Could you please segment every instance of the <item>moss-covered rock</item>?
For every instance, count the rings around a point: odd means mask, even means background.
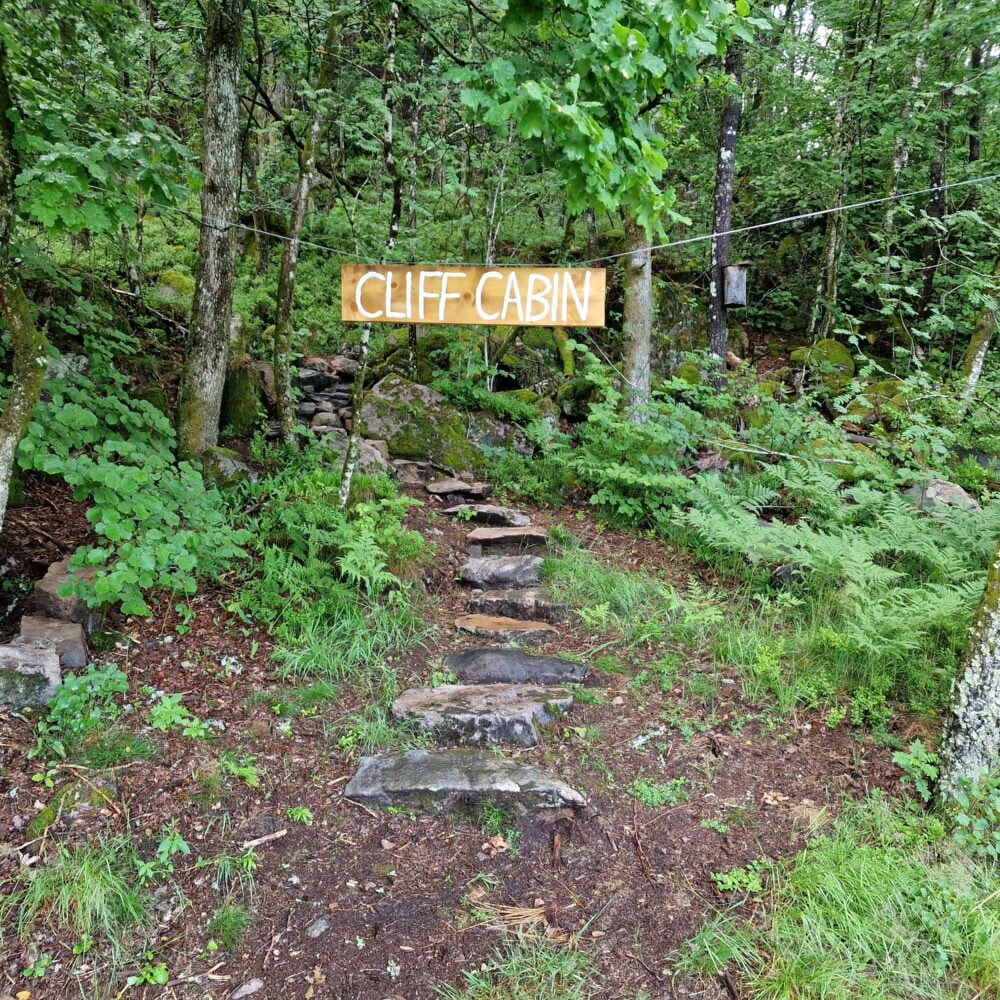
[[[701,384],[703,381],[702,373],[694,363],[689,361],[680,366],[674,375],[680,379],[693,385]]]
[[[22,477],[16,470],[11,476],[9,483],[9,488],[7,504],[7,509],[16,509],[24,506],[26,502],[26,498],[24,482]]]
[[[432,461],[447,468],[462,471],[476,468],[480,454],[467,437],[467,422],[461,413],[448,405],[442,395],[427,387],[390,374],[376,384],[367,394],[360,416],[363,437],[386,441],[393,457]]]
[[[156,283],[149,292],[148,297],[149,304],[176,317],[187,316],[191,310],[196,284],[194,278],[190,275],[175,269],[165,269],[156,274]]]
[[[416,343],[415,371],[411,372],[409,327],[389,330],[381,349],[373,358],[370,366],[371,382],[379,382],[392,372],[404,372],[410,374],[416,382],[423,384],[431,381],[437,370],[447,367],[443,353],[454,340],[438,328],[424,331],[419,328]],[[470,331],[465,331],[459,336],[464,337],[470,335]]]
[[[898,380],[888,379],[873,382],[867,385],[862,393],[849,403],[847,413],[860,421],[873,423],[879,421],[883,421],[906,408],[906,386]]]
[[[566,381],[558,389],[556,395],[556,401],[564,415],[571,419],[584,419],[591,403],[597,400],[598,386],[588,378],[581,377]]]
[[[202,456],[203,471],[206,477],[220,489],[231,488],[244,482],[256,480],[257,474],[242,458],[238,452],[220,447],[212,447],[205,450]]]
[[[832,374],[849,378],[855,374],[856,367],[853,356],[846,345],[832,338],[818,340],[813,346],[797,348],[791,352],[790,359],[815,369],[821,374]]]
[[[145,386],[133,392],[134,398],[147,402],[165,415],[171,417],[169,401],[167,396],[163,389],[157,386]]]

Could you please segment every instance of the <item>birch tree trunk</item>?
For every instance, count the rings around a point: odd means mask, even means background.
[[[722,235],[732,228],[735,167],[735,157],[743,103],[741,89],[743,54],[741,43],[734,42],[726,53],[725,72],[731,77],[733,90],[726,95],[721,118],[714,199],[713,233],[717,234],[711,242],[708,331],[709,349],[715,360],[716,372],[712,377],[717,389],[721,388],[728,344],[728,326],[724,295],[724,268],[728,264],[731,239],[730,235]]]
[[[941,746],[942,765],[938,788],[938,795],[946,799],[955,798],[963,781],[975,780],[1000,766],[1000,544],[992,560],[982,603],[973,622],[954,691],[952,713],[946,725]]]
[[[649,239],[644,230],[631,217],[626,224],[625,237],[629,252],[625,258],[623,334],[625,339],[625,358],[626,400],[631,420],[635,423],[643,423],[647,416],[645,409],[650,400],[652,319],[652,262]]]
[[[29,305],[17,278],[15,267],[10,257],[10,245],[16,213],[15,180],[18,172],[13,114],[14,109],[7,73],[7,51],[0,37],[0,316],[6,323],[12,357],[9,394],[0,417],[0,531],[3,527],[17,447],[28,426],[34,406],[39,397],[47,366],[48,341],[33,320]]]
[[[394,135],[395,96],[393,86],[397,82],[396,65],[396,52],[400,5],[394,0],[390,5],[387,29],[386,55],[382,92],[385,116],[383,134],[383,159],[386,172],[391,179],[392,198],[384,258],[394,250],[398,239],[402,209],[403,177],[395,151]],[[372,324],[367,321],[362,328],[360,347],[361,358],[355,381],[353,404],[354,417],[345,452],[338,500],[341,510],[347,506],[358,458],[357,440],[361,423],[361,413],[364,401],[364,386],[367,370]]]
[[[975,393],[982,371],[986,355],[997,326],[996,309],[984,305],[977,314],[976,323],[967,349],[963,359],[962,370],[963,384],[962,397],[967,400]],[[994,263],[994,276],[1000,286],[1000,258]],[[1000,287],[993,292],[996,294]]]
[[[186,362],[180,390],[178,429],[178,451],[183,458],[195,458],[218,441],[220,408],[229,348],[234,279],[234,228],[238,195],[240,148],[240,116],[238,88],[242,42],[243,0],[211,0],[206,4],[205,79],[203,126],[203,185],[201,197],[201,220],[197,277]]]
[[[292,323],[294,304],[295,276],[311,190],[316,180],[316,164],[323,118],[322,110],[317,107],[299,154],[299,172],[294,193],[287,238],[284,242],[276,296],[276,310],[272,346],[277,408],[280,430],[283,441],[288,444],[295,444],[295,418],[291,385]],[[342,20],[335,15],[330,18],[317,83],[318,91],[329,90],[334,78]]]

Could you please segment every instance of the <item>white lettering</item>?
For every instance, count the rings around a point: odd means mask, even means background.
[[[562,322],[568,322],[568,298],[570,294],[573,298],[579,320],[585,323],[587,315],[587,304],[590,294],[591,271],[587,269],[584,273],[582,297],[578,297],[575,283],[571,272],[565,272],[562,293]]]
[[[425,286],[426,280],[430,278],[442,278],[442,272],[438,271],[422,271],[419,273],[418,290],[418,317],[421,322],[425,319],[425,311],[424,304],[427,299],[436,297],[439,293],[426,291]]]
[[[543,274],[531,273],[528,278],[527,289],[527,305],[526,322],[540,322],[545,320],[548,314],[549,304],[546,297],[551,294],[553,285],[552,280]],[[542,307],[539,313],[535,314],[532,309],[533,304],[538,304]]]
[[[505,321],[509,321],[508,308],[512,304],[516,306],[518,322],[524,322],[524,317],[523,306],[517,272],[512,271],[508,276],[502,308],[502,316]]]
[[[439,303],[439,321],[444,322],[447,304],[447,300],[451,299],[460,300],[462,296],[460,292],[448,292],[447,287],[448,279],[451,278],[461,279],[466,277],[466,272],[443,272],[441,282],[441,293]]]
[[[392,308],[393,276],[392,270],[386,272],[386,293],[385,298],[386,302],[385,313],[386,318],[391,319],[407,319],[407,311],[406,307],[401,313],[393,313]]]
[[[502,280],[503,274],[497,271],[487,271],[481,276],[477,286],[475,297],[475,307],[480,318],[484,320],[496,320],[501,316],[501,312],[489,313],[484,310],[483,297],[483,292],[486,281],[491,280]]]
[[[386,281],[386,277],[375,272],[366,272],[359,280],[356,287],[355,300],[359,313],[367,319],[376,319],[382,316],[382,311],[370,312],[363,307],[362,300],[362,290],[365,283],[371,279]]]

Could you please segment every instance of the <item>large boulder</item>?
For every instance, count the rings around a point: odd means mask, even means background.
[[[395,375],[387,375],[368,392],[360,416],[364,437],[385,440],[393,457],[432,461],[445,467],[460,470],[472,468],[477,461],[477,450],[466,438],[465,425],[458,411],[448,405],[442,395],[426,386],[408,381]]]
[[[385,440],[394,458],[430,461],[444,468],[462,471],[474,468],[481,457],[480,447],[514,447],[525,451],[527,443],[520,431],[503,421],[485,414],[464,413],[449,405],[441,394],[430,388],[394,375],[387,375],[368,392],[360,416],[362,432],[365,437]]]
[[[62,679],[58,654],[53,643],[45,640],[18,637],[9,645],[0,646],[0,708],[17,710],[44,706],[54,697]]]

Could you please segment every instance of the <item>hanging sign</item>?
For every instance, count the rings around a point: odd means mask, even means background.
[[[342,265],[342,319],[346,321],[415,324],[598,327],[604,325],[605,289],[605,269],[564,268],[419,266],[391,265]]]

